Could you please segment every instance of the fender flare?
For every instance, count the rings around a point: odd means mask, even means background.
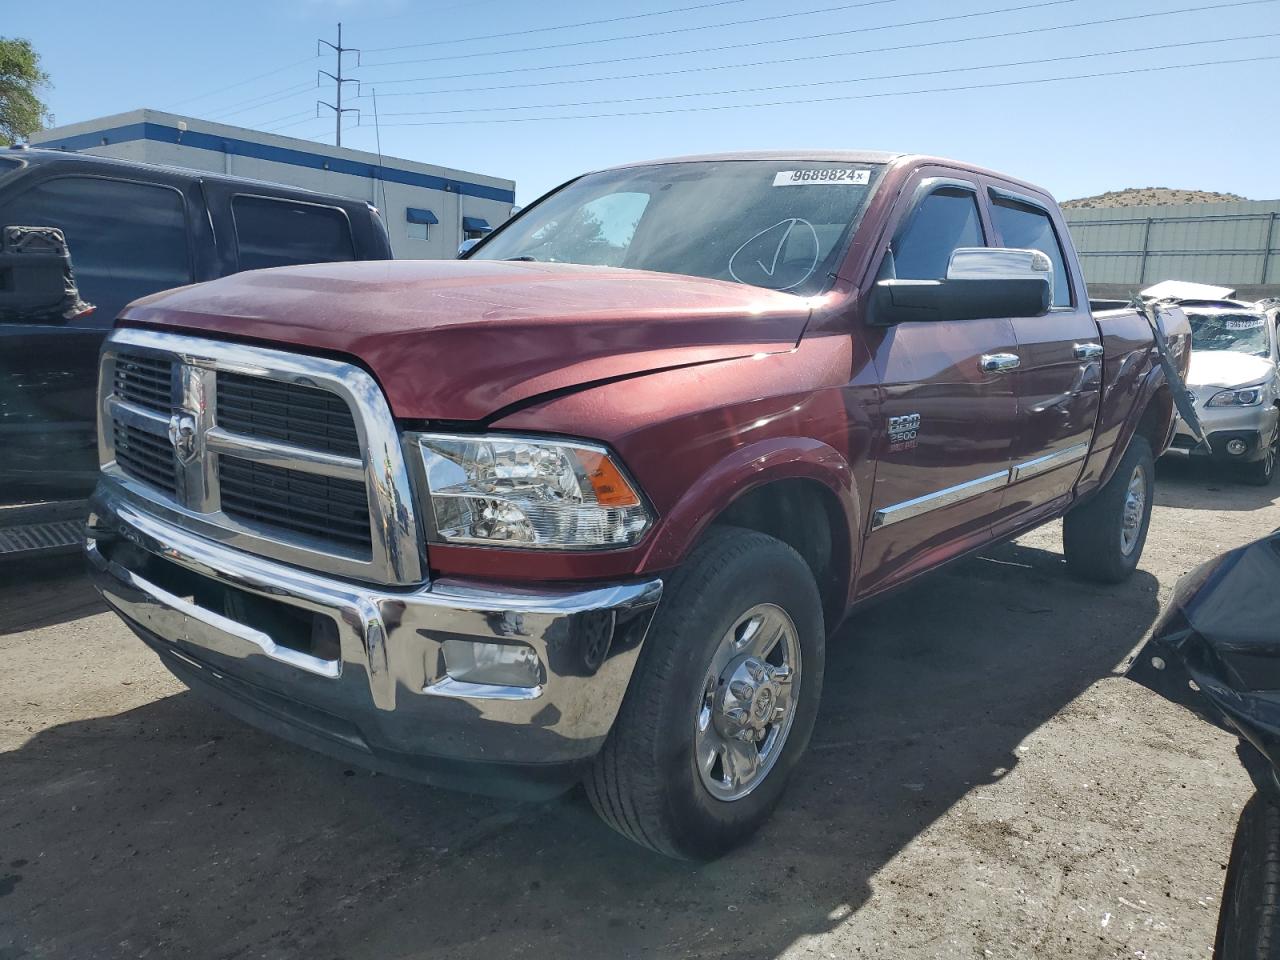
[[[1098,484],[1098,490],[1110,481],[1145,415],[1160,389],[1169,386],[1166,375],[1160,365],[1156,364],[1147,372],[1129,414],[1122,425]],[[1172,425],[1172,413],[1169,424],[1165,426],[1167,435]],[[1163,450],[1153,450],[1153,455],[1158,458]]]
[[[758,441],[733,451],[701,475],[662,518],[641,564],[644,571],[669,569],[679,564],[713,521],[731,504],[751,491],[780,480],[806,479],[819,483],[833,494],[843,513],[851,569],[855,567],[861,546],[862,514],[851,466],[845,457],[830,445],[810,438],[784,437]]]

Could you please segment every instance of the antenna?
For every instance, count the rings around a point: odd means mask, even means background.
[[[386,216],[386,197],[385,180],[382,175],[383,161],[380,140],[380,126],[378,116],[376,97],[376,88],[371,88],[372,103],[375,123],[375,129],[376,147],[378,159],[378,169],[379,173],[378,180],[381,185],[382,199],[382,203],[380,206]]]

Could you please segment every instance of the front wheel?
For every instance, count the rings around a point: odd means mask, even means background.
[[[1266,448],[1262,458],[1245,465],[1241,468],[1241,477],[1244,482],[1260,486],[1270,485],[1274,476],[1277,460],[1277,454],[1280,447],[1280,426],[1278,426]]]
[[[1280,960],[1280,809],[1275,798],[1257,792],[1246,804],[1241,814],[1230,857],[1223,894],[1214,960]]]
[[[774,537],[734,527],[715,527],[668,582],[616,723],[585,784],[596,812],[619,833],[658,852],[678,858],[703,860],[717,857],[747,839],[768,818],[809,739],[815,721],[824,670],[824,626],[819,593],[809,568],[794,550]]]
[[[1120,583],[1127,579],[1137,567],[1147,537],[1154,491],[1154,464],[1150,446],[1142,436],[1134,436],[1114,474],[1104,487],[1088,501],[1068,512],[1064,519],[1063,538],[1065,556],[1069,569],[1080,578],[1102,583]]]

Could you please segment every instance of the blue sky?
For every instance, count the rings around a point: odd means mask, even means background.
[[[1040,183],[1063,199],[1131,186],[1164,186],[1229,191],[1259,200],[1280,197],[1280,132],[1276,106],[1280,59],[1240,62],[1280,54],[1280,1],[1226,6],[1234,0],[711,0],[636,0],[629,4],[511,0],[222,0],[216,5],[147,0],[64,0],[57,4],[9,4],[0,34],[31,39],[53,80],[46,97],[59,124],[146,106],[332,143],[333,118],[313,119],[317,95],[332,101],[332,85],[315,90],[316,70],[334,68],[333,55],[315,57],[317,36],[332,40],[340,19],[346,45],[362,48],[360,67],[349,57],[348,103],[362,110],[344,131],[344,146],[375,149],[371,88],[377,91],[383,153],[516,179],[521,204],[580,171],[624,161],[699,152],[786,147],[850,147],[933,153],[968,159]],[[1214,65],[1041,83],[1027,81],[1208,62]],[[1203,5],[1220,9],[1169,13]]]

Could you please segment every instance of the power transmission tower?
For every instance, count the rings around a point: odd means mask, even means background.
[[[342,108],[343,83],[358,82],[353,78],[343,77],[343,53],[355,52],[357,56],[357,66],[359,66],[359,48],[342,47],[342,23],[337,24],[337,45],[322,39],[317,39],[317,57],[322,54],[321,46],[327,46],[335,52],[337,60],[336,75],[320,69],[317,74],[317,88],[321,83],[321,76],[328,77],[336,83],[336,103],[332,104],[318,99],[316,106],[316,114],[318,118],[322,106],[333,110],[335,115],[335,146],[341,146],[342,115],[347,112],[361,113],[357,108]]]

